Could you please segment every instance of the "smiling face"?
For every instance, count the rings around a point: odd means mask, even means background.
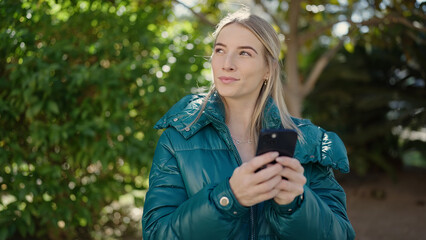
[[[217,36],[213,54],[211,61],[215,86],[221,96],[225,99],[235,99],[248,101],[252,100],[256,100],[259,95],[260,90],[264,82],[268,77],[268,67],[264,55],[264,48],[262,44],[251,31],[239,24],[235,23],[231,23],[223,28]]]

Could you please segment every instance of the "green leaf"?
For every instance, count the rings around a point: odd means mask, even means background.
[[[353,44],[350,42],[346,42],[344,45],[344,47],[346,50],[347,51],[350,53],[353,53],[355,48]]]
[[[26,116],[28,119],[32,119],[41,111],[43,104],[43,102],[38,102],[36,103],[26,111]]]
[[[49,101],[47,105],[49,111],[55,114],[59,114],[59,108],[57,104],[55,103],[57,102]]]
[[[6,240],[8,235],[8,229],[5,227],[0,227],[0,240]]]
[[[27,227],[31,225],[31,219],[30,212],[28,211],[23,211],[22,213],[22,217]]]
[[[23,224],[18,224],[17,228],[20,234],[25,237],[27,234],[27,227]]]

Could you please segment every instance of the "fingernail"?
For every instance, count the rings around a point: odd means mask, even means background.
[[[272,155],[272,157],[277,158],[279,155],[279,153],[277,152],[273,152]]]

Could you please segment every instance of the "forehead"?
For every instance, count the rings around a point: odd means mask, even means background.
[[[259,39],[247,28],[237,23],[232,23],[222,28],[217,37],[216,43],[222,43],[230,47],[234,46],[238,47],[239,46],[250,46],[259,50],[263,49],[263,46]]]

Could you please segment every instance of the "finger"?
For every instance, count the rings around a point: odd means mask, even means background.
[[[284,177],[289,181],[299,183],[304,185],[306,182],[306,178],[303,174],[302,172],[298,172],[288,167],[283,167],[283,169],[280,173],[280,175]]]
[[[255,172],[256,170],[269,163],[276,159],[279,155],[279,153],[277,152],[270,152],[257,156],[247,163],[246,168],[247,171],[251,172]]]
[[[291,168],[292,169],[298,172],[303,173],[304,171],[304,169],[300,162],[297,159],[289,157],[280,157],[276,158],[276,161],[281,164],[285,167]]]
[[[240,204],[244,206],[251,206],[258,203],[275,197],[280,190],[275,187],[280,183],[281,177],[276,175],[274,178],[260,184],[253,185],[245,188],[241,191],[243,192],[238,191],[234,191],[231,184],[231,189],[233,190],[236,197]]]
[[[257,201],[257,203],[263,202],[264,201],[269,200],[277,196],[280,192],[278,189],[272,189],[272,190],[259,195]]]
[[[253,191],[256,192],[256,193],[253,198],[256,202],[261,202],[275,197],[280,191],[281,190],[276,187],[279,183],[280,185],[281,177],[279,176],[275,176],[275,177],[265,182],[260,184],[253,187]]]
[[[280,164],[267,164],[269,165],[265,168],[255,173],[255,178],[257,178],[257,181],[261,183],[262,182],[266,181],[276,176],[281,176],[283,168],[284,167]]]
[[[302,193],[298,195],[289,193],[282,191],[281,191],[274,197],[274,201],[281,205],[289,204],[289,203],[293,202],[295,198],[304,193]]]
[[[251,206],[267,200],[269,200],[277,196],[278,193],[279,195],[280,190],[276,189],[272,189],[271,191],[256,195],[255,197],[251,199],[250,204],[249,202],[248,206]]]
[[[277,183],[276,189],[278,189],[282,191],[283,193],[287,193],[295,195],[299,195],[303,193],[304,192],[303,185],[289,181],[282,180],[278,185]]]
[[[270,191],[276,188],[279,183],[280,185],[281,180],[282,180],[281,176],[277,175],[274,176],[268,180],[258,184],[253,187],[253,191],[257,194],[262,194]]]

